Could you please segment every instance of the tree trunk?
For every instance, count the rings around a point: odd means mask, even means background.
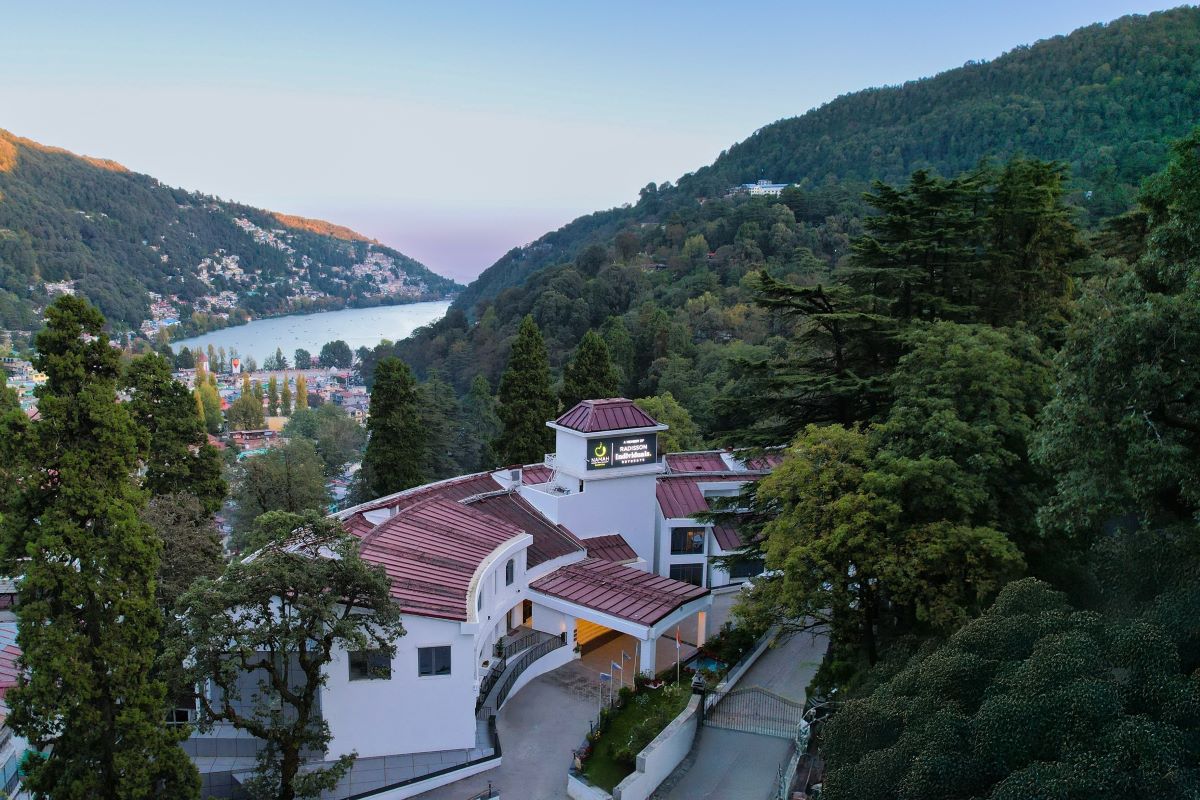
[[[875,597],[873,592],[865,588],[860,594],[860,600],[863,610],[863,628],[862,632],[864,645],[870,666],[874,666],[878,658],[876,636],[875,632],[876,612]]]
[[[280,780],[278,800],[295,800],[296,795],[294,784],[300,765],[300,757],[299,748],[295,745],[287,745],[282,748],[282,755],[280,767]]]

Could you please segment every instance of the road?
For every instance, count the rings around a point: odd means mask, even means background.
[[[661,800],[765,800],[775,779],[780,763],[789,757],[789,741],[784,739],[702,726],[691,753],[653,796]],[[796,635],[765,653],[736,685],[738,689],[761,687],[792,700],[804,702],[806,688],[814,675],[827,646],[825,634],[814,635],[805,633]]]
[[[506,800],[566,800],[567,773],[573,749],[579,746],[597,712],[595,678],[578,660],[533,680],[506,703],[496,719],[502,750],[502,764],[495,769],[419,795],[419,800],[465,800],[493,785]]]

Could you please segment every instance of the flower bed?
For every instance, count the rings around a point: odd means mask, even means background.
[[[610,792],[621,780],[635,769],[637,754],[685,708],[690,692],[684,685],[667,684],[658,689],[642,688],[635,692],[627,688],[621,690],[617,706],[602,712],[598,726],[588,737],[588,750],[582,755],[583,773],[590,782]]]

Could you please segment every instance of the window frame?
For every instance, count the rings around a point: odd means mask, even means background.
[[[511,558],[506,562],[505,571],[505,586],[511,586],[515,580],[515,558]]]
[[[671,526],[670,555],[705,555],[707,541],[707,528],[700,526]],[[699,549],[688,549],[687,544],[693,542],[695,538],[692,534],[699,532]],[[677,534],[682,537],[684,548],[677,548]]]
[[[348,651],[348,680],[352,682],[378,680],[392,680],[392,658],[382,649],[375,648],[366,650]],[[364,663],[355,664],[362,659]],[[356,669],[360,672],[356,676]]]
[[[684,563],[670,564],[668,574],[671,579],[690,584],[703,588],[705,579],[705,564],[701,562],[694,563]],[[694,570],[698,577],[698,583],[675,574],[677,570],[690,572]]]
[[[417,647],[417,678],[437,678],[450,677],[453,673],[452,667],[453,663],[452,647],[448,644]],[[445,651],[446,664],[444,673],[437,671],[437,651]],[[433,651],[430,656],[430,673],[423,672],[422,660],[424,651]]]

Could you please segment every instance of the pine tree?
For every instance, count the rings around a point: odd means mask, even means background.
[[[540,331],[532,316],[528,315],[521,322],[516,339],[513,344],[507,368],[501,378],[498,394],[499,407],[498,412],[503,428],[494,446],[502,461],[509,464],[523,464],[541,461],[553,442],[551,431],[545,424],[555,418],[558,402],[551,387],[548,354]]]
[[[304,373],[299,373],[296,379],[296,387],[295,408],[298,410],[306,410],[309,408],[308,399],[307,382]]]
[[[290,416],[292,411],[292,403],[293,397],[289,379],[285,374],[282,384],[280,399],[280,414],[284,416]]]
[[[577,349],[573,360],[566,365],[560,398],[563,408],[570,409],[584,399],[602,399],[616,396],[619,391],[619,376],[611,360],[606,342],[594,331],[589,330],[582,339]]]
[[[420,407],[427,441],[426,454],[422,469],[427,480],[438,480],[462,474],[465,470],[458,447],[460,436],[459,428],[461,411],[453,389],[442,377],[439,371],[434,371],[420,387],[421,402]]]
[[[144,454],[146,472],[144,486],[154,496],[185,492],[195,495],[208,514],[215,513],[223,502],[227,488],[222,475],[222,466],[216,450],[208,444],[204,429],[194,412],[194,403],[185,387],[172,377],[169,363],[163,357],[152,354],[135,359],[128,370],[126,382],[130,396],[129,409],[134,421],[145,431]]]
[[[278,384],[276,376],[272,374],[269,379],[267,393],[267,401],[268,405],[267,416],[279,416]]]
[[[462,399],[460,417],[460,441],[458,447],[463,467],[470,471],[493,469],[500,464],[492,447],[492,443],[501,430],[501,424],[496,412],[496,403],[487,380],[483,375],[477,375],[472,382],[469,393]]]
[[[359,475],[358,495],[365,500],[383,496],[424,483],[428,479],[424,469],[428,439],[421,412],[418,386],[407,364],[395,357],[387,357],[376,366],[367,426],[369,439]]]
[[[139,431],[126,404],[116,402],[120,354],[109,346],[101,313],[81,299],[67,294],[47,308],[47,326],[37,335],[35,365],[48,376],[47,383],[38,390],[40,419],[26,426],[26,436],[4,438],[5,463],[27,463],[32,470],[20,484],[19,501],[4,515],[1,539],[5,574],[21,576],[17,617],[24,672],[5,699],[12,710],[6,723],[43,755],[25,760],[25,787],[37,796],[53,798],[101,798],[197,797],[200,783],[195,769],[178,745],[179,735],[165,726],[166,689],[152,671],[161,618],[154,595],[162,545],[139,516],[147,496],[138,487]]]
[[[220,397],[212,383],[207,380],[197,383],[195,394],[199,411],[202,416],[205,428],[207,432],[214,435],[220,432],[223,420]]]

